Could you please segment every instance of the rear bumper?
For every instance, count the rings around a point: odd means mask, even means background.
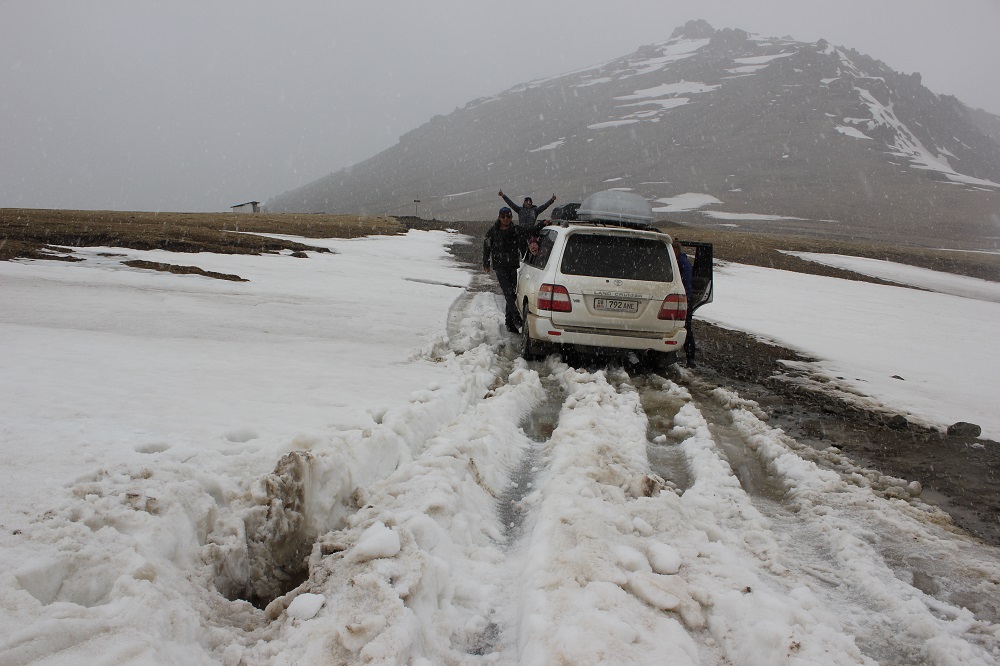
[[[662,352],[674,352],[682,349],[686,336],[686,330],[681,326],[661,334],[641,333],[631,333],[627,331],[610,331],[602,329],[589,331],[577,328],[567,329],[554,326],[549,318],[529,313],[524,324],[531,333],[533,339],[550,344],[569,345],[610,349],[647,350]]]

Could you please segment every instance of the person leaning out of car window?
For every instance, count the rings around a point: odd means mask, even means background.
[[[555,194],[545,203],[535,208],[531,197],[525,197],[522,206],[517,205],[500,190],[498,194],[519,216],[518,226],[528,229],[533,229],[536,225],[537,217],[555,202],[556,198]]]
[[[685,323],[686,337],[684,344],[687,366],[695,367],[696,344],[692,327],[693,285],[693,267],[680,242],[675,239],[672,244],[677,260],[679,269],[687,300],[687,307]]]
[[[528,240],[533,230],[514,225],[511,208],[504,207],[499,210],[498,218],[494,225],[487,231],[483,247],[483,266],[486,273],[494,270],[506,302],[505,321],[507,330],[517,333],[522,325],[522,320],[516,304],[516,295],[517,275],[521,259],[527,248]]]

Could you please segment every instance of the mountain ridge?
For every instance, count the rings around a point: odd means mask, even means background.
[[[402,215],[416,209],[439,219],[491,219],[500,203],[496,191],[543,200],[556,191],[561,202],[578,201],[592,191],[624,187],[648,198],[659,216],[689,225],[722,225],[934,245],[943,242],[980,248],[997,246],[1000,229],[1000,117],[967,107],[954,97],[935,94],[922,85],[919,74],[901,74],[869,56],[822,41],[812,43],[755,36],[736,28],[715,29],[705,21],[693,21],[675,30],[665,43],[642,46],[628,55],[562,75],[535,80],[471,102],[404,134],[396,145],[371,158],[272,199],[267,206],[273,212],[344,212]]]

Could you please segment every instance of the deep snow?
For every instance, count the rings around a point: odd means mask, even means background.
[[[86,262],[0,262],[0,430],[4,479],[0,525],[0,663],[135,664],[489,663],[992,664],[1000,661],[1000,552],[956,532],[939,511],[919,501],[911,484],[858,467],[836,450],[815,451],[772,427],[758,406],[681,369],[672,378],[570,368],[555,357],[530,366],[515,356],[495,294],[462,288],[478,279],[453,267],[443,249],[451,234],[413,231],[404,237],[326,241],[335,254],[308,257],[188,255],[173,260],[251,279],[246,284],[129,269],[102,252],[170,262],[170,253],[98,248],[81,251]],[[698,315],[777,339],[825,360],[813,368],[928,422],[976,421],[995,437],[1000,430],[989,404],[946,378],[959,373],[984,396],[998,395],[987,329],[1000,321],[996,302],[730,265],[717,270],[716,301]],[[976,323],[958,345],[901,353],[927,339],[926,312],[935,312],[934,331],[946,336],[948,318]],[[309,558],[309,578],[297,588],[292,565],[299,555]],[[767,477],[766,493],[742,479],[749,466]],[[552,428],[531,427],[554,404],[558,419]],[[259,610],[238,597],[262,599]]]

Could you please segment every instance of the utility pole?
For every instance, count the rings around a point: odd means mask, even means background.
[[[419,198],[418,200],[414,200],[415,208],[414,217],[418,217],[418,206],[420,202]]]

